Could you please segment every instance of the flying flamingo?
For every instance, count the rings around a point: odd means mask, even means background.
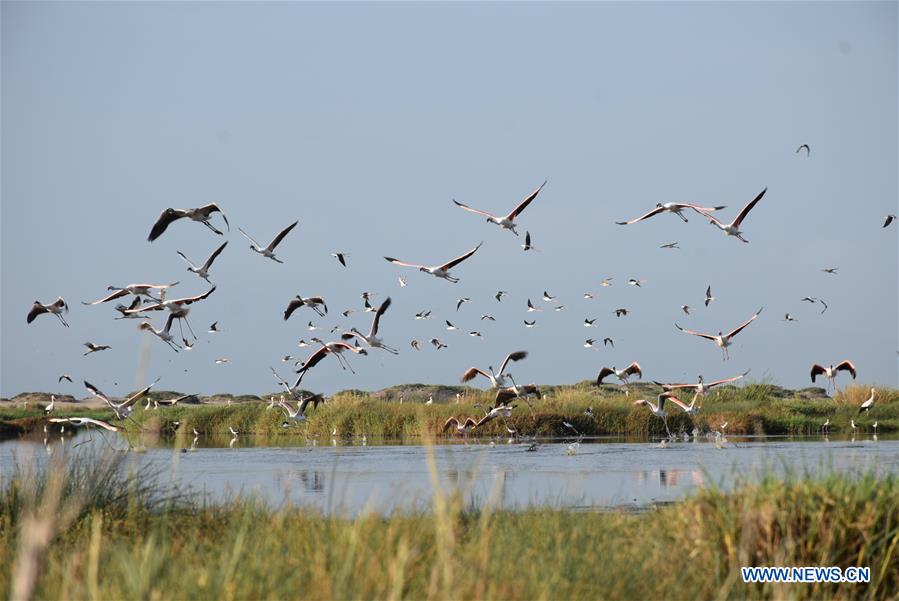
[[[688,334],[704,338],[715,342],[717,346],[722,349],[724,361],[729,359],[728,347],[730,346],[734,337],[759,316],[763,309],[761,307],[750,319],[725,335],[721,331],[716,335],[705,334],[683,328],[675,323],[677,329]]]

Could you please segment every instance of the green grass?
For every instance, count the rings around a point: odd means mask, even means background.
[[[302,426],[280,427],[285,418],[279,409],[266,409],[268,402],[260,399],[224,405],[187,405],[145,411],[139,407],[132,421],[125,421],[126,428],[169,433],[176,431],[176,422],[187,428],[194,427],[202,433],[227,435],[229,425],[244,433],[276,437],[286,432],[326,438],[336,428],[341,437],[369,436],[390,439],[437,435],[448,416],[484,415],[474,404],[492,406],[492,393],[468,389],[464,403],[455,404],[455,388],[440,389],[444,401],[425,406],[421,393],[400,405],[397,391],[370,394],[358,391],[345,391],[332,396],[326,404],[308,412],[308,419]],[[899,390],[879,390],[875,407],[869,415],[859,416],[857,408],[868,393],[867,387],[851,387],[830,398],[807,398],[763,383],[735,388],[723,388],[706,396],[696,419],[696,426],[705,431],[719,428],[724,421],[728,422],[727,434],[818,434],[825,419],[831,418],[831,433],[848,433],[851,417],[864,428],[878,420],[878,432],[899,432]],[[568,421],[584,434],[643,437],[664,435],[664,425],[643,407],[632,405],[635,398],[653,398],[657,391],[650,387],[635,387],[630,396],[624,396],[618,389],[598,388],[582,383],[577,385],[544,388],[547,398],[531,402],[531,409],[521,400],[508,423],[524,434],[555,435],[566,434],[561,422]],[[0,408],[0,433],[36,430],[45,423],[40,410]],[[669,406],[669,426],[672,432],[692,430],[694,423],[676,407]],[[496,420],[479,429],[479,436],[505,436],[506,421]],[[109,419],[109,410],[74,410],[65,414]],[[595,420],[585,416],[584,409],[593,406]]]
[[[0,591],[30,590],[20,578],[30,574],[36,598],[151,599],[183,598],[226,599],[754,599],[792,598],[889,599],[899,591],[899,477],[866,474],[780,479],[772,476],[729,493],[706,489],[685,502],[642,513],[580,513],[567,510],[533,509],[516,512],[495,510],[489,501],[480,509],[465,507],[460,496],[436,494],[432,512],[364,515],[351,519],[294,507],[273,510],[247,499],[214,506],[194,505],[166,493],[152,480],[142,484],[142,476],[112,477],[109,469],[93,470],[96,460],[86,463],[74,477],[80,485],[62,485],[63,493],[47,502],[53,476],[16,474],[0,489],[0,566]],[[870,566],[871,584],[743,585],[738,573],[743,565]],[[34,534],[53,517],[66,514],[58,509],[69,507],[68,517],[58,517],[44,539]],[[90,494],[98,482],[105,482],[106,493]]]

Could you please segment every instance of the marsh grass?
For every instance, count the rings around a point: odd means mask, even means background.
[[[40,598],[381,599],[631,599],[794,598],[889,599],[899,590],[899,477],[888,475],[765,476],[759,483],[739,486],[731,493],[706,488],[684,502],[638,514],[622,512],[588,513],[554,509],[496,510],[495,499],[476,509],[464,504],[462,493],[435,490],[433,510],[390,515],[324,516],[313,510],[288,506],[275,510],[249,499],[235,499],[222,505],[204,505],[162,493],[151,475],[123,475],[118,461],[94,456],[63,478],[56,506],[73,503],[81,509],[58,524],[38,560],[32,595]],[[41,505],[42,494],[21,495],[32,475],[19,472],[0,490],[0,563],[13,569],[0,571],[0,590],[9,590],[22,562],[22,542],[31,527],[25,518]],[[871,566],[871,584],[744,585],[738,575],[741,565]]]
[[[268,401],[259,399],[224,405],[186,405],[156,410],[136,409],[134,419],[123,422],[127,429],[169,435],[179,427],[194,428],[206,435],[227,435],[229,426],[247,434],[275,437],[286,432],[325,439],[336,429],[340,438],[358,438],[364,435],[371,438],[392,439],[439,435],[444,421],[451,416],[481,416],[485,407],[493,406],[493,394],[468,388],[463,403],[453,401],[454,387],[438,393],[451,400],[427,405],[420,400],[398,403],[395,392],[370,394],[359,391],[346,391],[336,394],[316,409],[310,409],[305,423],[283,428],[284,416],[280,409],[267,409]],[[870,388],[865,386],[848,387],[831,398],[808,398],[797,392],[786,393],[773,385],[763,383],[715,389],[703,399],[695,422],[674,407],[669,410],[669,426],[672,432],[691,431],[695,425],[702,431],[715,430],[728,421],[727,432],[733,434],[817,434],[828,417],[831,421],[830,433],[848,432],[852,417],[865,429],[878,419],[878,432],[899,432],[899,390],[878,389],[876,404],[869,414],[860,416],[857,408],[868,395]],[[545,398],[526,403],[520,399],[511,420],[495,420],[479,429],[479,437],[505,436],[507,424],[526,435],[555,436],[569,434],[561,423],[568,420],[583,434],[637,437],[659,437],[665,434],[664,425],[644,408],[632,405],[635,398],[653,398],[658,391],[651,386],[634,387],[628,396],[615,387],[596,388],[586,382],[570,386],[544,387]],[[4,408],[0,410],[0,426],[13,424],[20,431],[38,429],[46,422],[39,411]],[[67,414],[109,419],[108,410],[73,410]],[[592,406],[595,418],[586,417],[584,411]]]

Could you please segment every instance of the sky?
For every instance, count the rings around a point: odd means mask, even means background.
[[[751,381],[808,387],[810,364],[854,360],[860,384],[897,386],[897,224],[882,230],[883,217],[897,211],[897,3],[104,3],[2,2],[2,45],[0,395],[41,390],[85,396],[82,378],[116,395],[160,376],[160,388],[199,393],[262,393],[276,388],[269,365],[293,379],[284,354],[303,359],[311,350],[295,345],[338,324],[367,331],[371,314],[339,312],[362,308],[361,291],[393,299],[379,333],[400,355],[374,350],[366,357],[350,357],[355,376],[330,359],[309,372],[303,386],[313,390],[376,389],[400,383],[455,383],[465,367],[495,365],[511,350],[527,349],[531,355],[512,369],[517,382],[571,383],[594,378],[601,367],[640,362],[647,380],[690,381],[728,377],[751,368]],[[175,253],[201,261],[226,238],[230,243],[211,270],[217,290],[188,317],[199,338],[194,350],[175,353],[131,320],[114,321],[113,305],[81,306],[106,294],[107,285],[180,282],[169,297],[197,295],[208,288]],[[614,225],[670,200],[722,206],[725,221],[767,186],[768,192],[742,224],[749,245],[725,236],[696,213],[685,223],[669,213],[628,227]],[[162,209],[194,207],[215,201],[232,224],[223,238],[188,220],[175,223],[153,244],[145,238]],[[452,205],[453,198],[489,212],[506,213],[545,179],[545,189],[518,219],[540,252],[522,252],[520,238]],[[477,255],[454,269],[457,285],[387,263],[383,256],[436,265],[482,243]],[[713,343],[678,332],[673,325],[714,333],[739,325],[762,306],[764,313],[735,339],[726,363]],[[296,219],[300,223],[276,250],[283,266],[251,252],[236,226],[265,242]],[[303,308],[285,323],[281,313],[294,295],[324,295],[331,311],[324,320]],[[49,302],[62,295],[71,306],[67,329],[49,314],[25,324],[32,301]],[[584,349],[584,339],[614,337],[614,348]],[[111,345],[112,350],[83,357],[85,341]],[[799,301],[804,295],[825,299],[828,310]],[[542,301],[543,290],[559,298],[563,312]],[[346,270],[329,253],[349,252]],[[718,300],[702,307],[707,284]],[[449,346],[439,351],[426,342],[434,336]],[[527,315],[527,298],[546,310]],[[431,309],[431,321],[412,318]],[[473,299],[456,312],[458,298]],[[807,142],[811,154],[793,152]],[[205,333],[216,320],[221,333]],[[681,249],[658,248],[676,240]],[[56,381],[67,372],[76,383]],[[445,318],[460,328],[446,332]]]

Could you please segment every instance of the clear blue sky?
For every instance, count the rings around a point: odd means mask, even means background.
[[[753,368],[753,376],[789,386],[807,386],[809,365],[852,358],[863,382],[897,385],[897,227],[881,230],[883,215],[897,212],[897,3],[578,3],[574,4],[34,3],[2,2],[2,395],[44,389],[83,395],[82,378],[118,394],[142,380],[162,376],[161,386],[185,391],[248,393],[273,389],[269,364],[290,375],[279,357],[306,354],[295,342],[311,336],[304,323],[368,327],[369,314],[340,318],[343,308],[361,308],[360,291],[370,290],[395,302],[382,321],[383,338],[402,352],[350,358],[358,375],[345,374],[329,359],[303,381],[315,390],[372,389],[407,382],[452,383],[467,366],[495,364],[511,349],[532,351],[513,371],[517,380],[560,384],[594,377],[600,367],[640,361],[648,379],[718,378]],[[114,321],[112,306],[82,307],[79,301],[99,298],[110,284],[181,281],[178,295],[201,293],[207,285],[185,269],[175,250],[201,261],[223,240],[196,223],[178,222],[152,245],[144,239],[162,209],[219,202],[232,223],[229,245],[212,270],[219,290],[190,314],[201,340],[193,351],[176,354],[128,321]],[[744,223],[748,246],[727,238],[695,214],[686,225],[670,214],[624,228],[613,224],[673,199],[725,205],[728,218],[767,185],[769,192]],[[546,189],[519,219],[542,253],[522,253],[519,239],[452,205],[452,197],[492,212],[505,212],[547,177]],[[481,251],[454,273],[463,279],[457,286],[385,263],[383,254],[433,264],[453,257],[483,240]],[[728,364],[712,344],[677,332],[672,323],[712,332],[738,325],[762,305],[766,312],[736,339]],[[235,225],[266,241],[296,218],[301,222],[279,247],[282,266],[251,253]],[[323,321],[304,309],[284,324],[280,313],[295,294],[326,296],[332,313]],[[52,301],[60,294],[71,303],[68,330],[49,315],[24,323],[33,300]],[[538,301],[544,289],[558,296],[567,311],[537,313],[538,328],[524,330],[526,298]],[[615,349],[585,350],[583,340],[614,336]],[[113,351],[82,357],[86,340],[112,345]],[[807,295],[824,298],[831,307],[824,315],[800,299]],[[351,253],[346,271],[328,253],[338,249]],[[701,302],[708,283],[718,300],[705,310]],[[426,341],[435,335],[450,345],[438,353]],[[431,322],[412,319],[423,308],[434,311]],[[454,302],[464,295],[473,299],[457,315]],[[72,373],[77,385],[56,382],[62,372]],[[804,142],[812,147],[810,158],[793,153]],[[624,284],[631,277],[647,280],[641,290]],[[492,298],[499,288],[511,292],[501,305]],[[682,250],[659,250],[658,245],[677,240]],[[596,330],[582,327],[584,317],[598,317]],[[461,327],[459,333],[444,330],[445,317]],[[618,306],[633,310],[628,318],[614,318]],[[682,303],[697,308],[690,318],[680,312]],[[412,337],[423,342],[421,353],[408,347]],[[614,287],[599,288],[602,277],[614,277]],[[477,320],[483,312],[495,315],[495,324]],[[216,319],[223,333],[204,333]],[[462,333],[481,329],[486,341]],[[839,265],[836,277],[820,270]],[[787,311],[800,321],[781,322]]]

